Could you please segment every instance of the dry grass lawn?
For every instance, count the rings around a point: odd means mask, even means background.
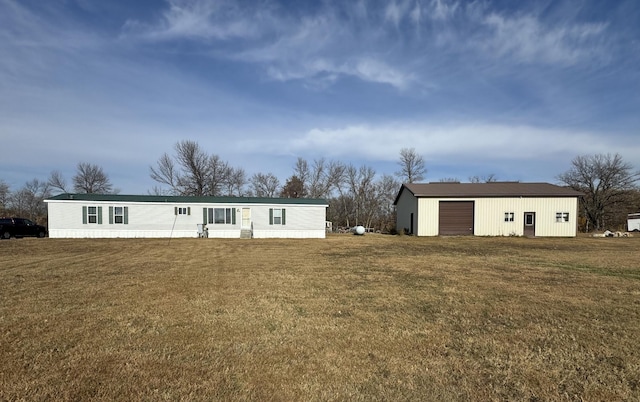
[[[615,239],[605,238],[548,239],[455,237],[440,238],[334,235],[324,240],[116,239],[111,240],[15,239],[0,242],[0,400],[253,400],[262,401],[479,400],[576,400],[595,401],[640,400],[640,237]]]

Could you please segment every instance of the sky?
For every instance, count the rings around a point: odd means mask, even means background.
[[[498,180],[557,183],[557,175],[568,170],[574,156],[616,152],[640,170],[640,0],[449,1],[445,0],[325,1],[231,0],[0,0],[0,178],[15,191],[34,178],[45,180],[56,169],[70,182],[80,161],[99,165],[122,194],[147,194],[156,184],[148,173],[164,153],[173,154],[176,142],[188,139],[248,174],[273,173],[283,183],[292,173],[297,158],[334,160],[373,168],[378,175],[396,173],[401,148],[412,148],[425,159],[426,182],[493,174]]]

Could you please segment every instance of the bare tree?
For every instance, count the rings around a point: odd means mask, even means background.
[[[316,159],[311,167],[307,161],[299,157],[294,168],[294,175],[302,181],[306,192],[305,197],[314,198],[328,198],[335,189],[344,182],[345,178],[346,166],[342,163],[338,161],[328,161],[324,158]]]
[[[204,196],[242,196],[247,180],[245,171],[240,168],[234,168],[224,161],[217,155],[208,155],[196,141],[184,140],[175,144],[175,158],[165,153],[161,156],[155,167],[150,167],[150,174],[151,178],[161,184],[169,187],[168,193],[179,195]],[[161,188],[154,188],[154,193],[165,193],[168,191]]]
[[[232,169],[227,162],[223,161],[218,155],[212,155],[209,157],[208,168],[206,175],[206,195],[217,196],[223,195],[224,189],[228,187]]]
[[[4,180],[0,179],[0,214],[3,215],[7,209],[11,194],[10,189],[8,185]]]
[[[489,173],[491,174],[480,176],[476,175],[472,176],[469,177],[469,182],[472,183],[485,183],[496,182],[497,180],[497,176],[493,173]]]
[[[152,179],[162,184],[166,184],[170,187],[169,194],[178,194],[178,177],[173,159],[165,152],[159,159],[157,163],[157,167],[150,167],[150,175]],[[153,191],[157,194],[165,192],[160,188],[156,187]]]
[[[252,176],[250,181],[253,190],[253,194],[257,197],[275,197],[280,186],[280,183],[277,177],[271,173],[264,174],[258,173]]]
[[[373,169],[365,166],[357,167],[351,165],[346,167],[345,179],[344,184],[337,187],[338,196],[330,198],[327,216],[334,224],[334,228],[351,227],[355,225],[363,225],[369,228],[373,227],[385,231],[391,231],[395,225],[395,208],[393,203],[401,184],[391,175],[383,175],[379,180],[375,179],[376,175]]]
[[[452,183],[460,183],[460,181],[458,178],[452,177],[447,177],[439,179],[439,182]]]
[[[395,227],[395,209],[394,202],[399,190],[401,186],[399,182],[392,176],[384,174],[376,184],[376,192],[379,199],[379,203],[378,218],[379,226],[382,231],[389,231]]]
[[[375,172],[371,167],[362,166],[358,169],[351,165],[346,168],[346,174],[349,190],[354,199],[355,207],[355,225],[361,224],[369,227],[373,218],[378,205],[378,201],[376,194],[374,180],[375,176]]]
[[[327,162],[323,157],[314,161],[313,167],[310,172],[309,181],[307,185],[307,190],[309,198],[325,198],[329,196],[333,189],[340,185],[345,179],[346,166],[339,162],[333,161]]]
[[[584,194],[581,198],[581,203],[587,223],[586,231],[590,225],[597,230],[605,229],[607,225],[613,222],[605,222],[605,217],[616,204],[624,202],[625,196],[629,191],[637,188],[636,183],[640,177],[640,171],[633,171],[632,165],[624,161],[619,154],[597,154],[593,155],[576,156],[572,161],[570,169],[557,177],[559,181]]]
[[[84,162],[82,162],[77,165],[77,174],[73,177],[74,191],[82,193],[109,193],[113,192],[113,188],[107,175],[102,168],[96,165]]]
[[[208,156],[200,147],[196,142],[187,140],[178,142],[175,146],[176,154],[176,160],[182,168],[182,174],[176,175],[176,189],[178,193],[182,195],[199,196],[208,195],[207,186],[211,186],[213,183],[208,183],[210,170],[210,161]]]
[[[237,168],[229,167],[227,171],[227,175],[226,186],[228,196],[243,196],[245,186],[247,182],[245,170],[241,168]]]
[[[416,152],[414,148],[402,148],[400,152],[400,158],[398,162],[400,169],[395,175],[398,177],[404,182],[412,183],[422,181],[427,171],[425,167],[425,163],[423,157]]]
[[[307,184],[310,176],[311,175],[308,163],[304,158],[298,157],[294,168],[294,172],[293,176],[300,180],[303,184]]]
[[[24,184],[22,188],[11,195],[10,200],[10,207],[14,214],[25,217],[37,222],[42,222],[46,221],[46,216],[47,212],[44,200],[50,196],[49,186],[47,182],[40,181],[36,178]]]
[[[66,181],[62,174],[59,170],[53,170],[50,175],[48,180],[48,184],[51,189],[57,189],[65,193],[69,193]]]

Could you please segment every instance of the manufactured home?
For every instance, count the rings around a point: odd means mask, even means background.
[[[234,197],[206,197],[139,195],[60,194],[46,200],[48,211],[48,229],[50,238],[163,238],[194,237],[224,238],[325,238],[327,201],[320,199]]]
[[[567,188],[545,183],[496,182],[486,183],[471,183],[440,182],[436,183],[411,183],[402,185],[394,202],[397,212],[397,230],[420,236],[454,235],[572,237],[576,236],[577,230],[578,201],[582,193]]]

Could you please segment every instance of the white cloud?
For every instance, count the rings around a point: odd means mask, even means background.
[[[583,60],[598,51],[598,43],[593,41],[598,39],[606,28],[606,24],[576,24],[559,27],[545,26],[539,19],[532,15],[524,15],[510,18],[494,13],[484,16],[483,24],[490,29],[490,37],[475,38],[474,45],[486,52],[502,57],[506,56],[511,57],[520,62],[571,65]]]
[[[235,38],[254,38],[260,36],[262,27],[272,18],[267,10],[255,8],[240,8],[235,2],[222,0],[211,1],[193,0],[169,0],[169,9],[162,14],[162,19],[151,25],[135,20],[129,20],[125,23],[124,31],[129,34],[138,35],[144,38],[154,40],[166,40],[190,38],[195,39],[206,39],[225,40]]]
[[[459,2],[454,2],[450,3],[445,0],[431,0],[430,7],[431,11],[429,14],[433,19],[440,20],[446,20],[451,18],[455,13],[459,6]]]
[[[491,160],[535,159],[561,154],[570,158],[576,155],[606,152],[631,152],[628,146],[622,146],[613,138],[598,133],[540,128],[528,126],[514,126],[487,124],[446,125],[440,126],[417,123],[398,123],[378,126],[358,125],[349,125],[338,128],[313,128],[294,140],[288,140],[277,146],[292,153],[313,151],[319,154],[331,155],[337,157],[356,155],[361,158],[379,160],[395,160],[400,149],[404,147],[413,147],[427,158],[433,160],[445,160],[453,157],[476,161]]]

